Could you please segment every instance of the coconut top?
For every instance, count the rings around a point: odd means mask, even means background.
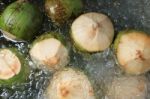
[[[20,61],[16,55],[14,53],[7,49],[3,49],[1,50],[0,51],[0,79],[6,80],[10,78],[11,78],[19,73],[21,69],[21,65]]]
[[[71,28],[72,32],[72,37],[77,45],[86,50],[90,52],[101,51],[106,49],[107,48],[108,48],[112,41],[114,36],[114,30],[113,25],[111,21],[106,15],[99,13],[95,13],[91,12],[91,13],[84,14],[77,18],[73,23]]]
[[[30,51],[30,54],[33,60],[34,60],[38,63],[40,64],[38,65],[45,65],[49,67],[50,68],[57,69],[61,67],[61,65],[66,65],[68,63],[69,59],[68,53],[69,54],[67,49],[59,39],[50,34],[45,34],[47,35],[44,35],[38,38],[33,45]]]
[[[119,62],[128,73],[137,74],[144,73],[144,72],[149,70],[150,68],[149,63],[150,65],[150,36],[145,33],[137,31],[128,31],[126,32],[120,33],[120,34],[117,39],[115,43],[116,43],[115,48],[116,46],[117,57]]]
[[[30,55],[36,57],[40,60],[43,60],[44,64],[46,61],[46,64],[57,64],[57,63],[59,60],[57,56],[58,51],[59,53],[60,48],[64,49],[64,47],[59,40],[58,40],[54,38],[48,38],[50,39],[46,39],[40,42],[35,44],[30,52],[32,54]],[[49,60],[49,59],[54,59],[50,61]],[[48,63],[48,62],[52,62],[53,63]],[[42,55],[41,53],[42,51]]]
[[[51,83],[47,89],[46,94],[47,96],[46,97],[50,99],[95,99],[94,96],[93,89],[87,77],[84,73],[74,69],[70,68],[65,68],[65,69],[60,71],[55,74],[51,82]]]

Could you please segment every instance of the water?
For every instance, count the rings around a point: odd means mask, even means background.
[[[83,14],[84,13],[93,11],[96,12],[100,12],[104,13],[110,17],[114,24],[115,28],[115,32],[117,35],[117,32],[123,29],[130,28],[142,30],[147,32],[150,33],[150,1],[148,0],[83,0],[84,4]],[[106,99],[105,97],[105,93],[107,89],[107,85],[112,81],[113,77],[118,76],[116,75],[121,75],[122,72],[117,66],[113,52],[111,48],[108,48],[106,51],[92,54],[82,53],[79,52],[75,50],[73,46],[72,47],[71,54],[71,58],[70,65],[72,66],[76,66],[80,68],[84,71],[86,71],[86,72],[94,86],[94,88],[96,92],[97,99]],[[13,88],[8,88],[4,87],[0,88],[0,99],[42,99],[42,96],[44,92],[44,90],[49,83],[49,81],[52,76],[52,74],[47,71],[43,71],[41,70],[35,69],[35,65],[31,62],[29,56],[26,56],[32,69],[30,73],[29,80],[28,82],[21,85],[16,85],[11,87]],[[69,27],[71,23],[74,20],[69,20],[66,24],[61,27],[58,27],[52,24],[52,22],[48,19],[46,15],[45,16],[43,25],[42,29],[39,32],[39,34],[43,33],[47,31],[56,31],[62,33],[65,38],[66,38],[66,42],[70,42],[69,31]],[[24,43],[21,43],[15,44],[6,40],[3,38],[1,38],[0,41],[1,48],[15,46],[25,54],[29,53],[28,52],[28,45]],[[2,12],[5,7],[10,3],[14,1],[15,0],[8,0],[6,3],[6,0],[0,0],[0,12]],[[29,0],[40,7],[41,11],[45,11],[43,9],[44,0]],[[149,80],[150,76],[148,72],[146,75]],[[150,95],[148,94],[146,99],[150,99]],[[148,88],[148,92],[150,92],[150,91],[149,87]],[[150,85],[148,82],[148,86]]]

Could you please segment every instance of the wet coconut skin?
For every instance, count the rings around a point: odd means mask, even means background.
[[[45,9],[47,13],[47,14],[56,25],[61,25],[66,21],[72,16],[74,15],[77,16],[81,11],[83,4],[82,6],[82,1],[80,0],[72,0],[74,1],[70,0],[46,0],[45,3]]]
[[[30,41],[32,40],[34,36],[37,32],[41,26],[43,20],[43,16],[41,12],[39,11],[38,7],[37,7],[26,0],[19,0],[15,2],[14,2],[7,7],[3,12],[0,17],[0,28],[12,34],[18,38],[21,39],[25,40]]]
[[[150,36],[147,34],[143,32],[134,30],[128,30],[120,32],[115,41],[114,46],[115,52],[119,63],[121,68],[128,74],[139,75],[137,74],[142,74],[150,70],[150,59],[149,57],[150,53],[149,49],[150,50],[149,46],[150,42]]]

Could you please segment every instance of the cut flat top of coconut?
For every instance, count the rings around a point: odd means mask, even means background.
[[[79,71],[74,70],[71,68],[67,68],[66,70],[62,71],[59,72],[55,74],[53,78],[51,83],[47,89],[46,94],[49,99],[95,99],[94,96],[92,85],[90,83],[87,77],[86,75],[85,77],[85,74]]]
[[[120,64],[124,66],[123,68],[128,69],[126,70],[131,71],[137,73],[137,74],[145,72],[145,71],[150,69],[150,65],[149,67],[150,61],[150,37],[147,35],[143,33],[133,32],[132,33],[128,33],[121,36],[120,41],[119,45],[118,43],[117,53],[117,57]]]
[[[80,45],[84,49],[88,51],[101,51],[107,48],[108,48],[108,47],[111,43],[114,36],[114,30],[113,25],[111,21],[106,15],[98,13],[87,13],[82,15],[74,21],[71,28],[72,30],[72,36],[75,42]]]
[[[35,46],[34,44],[31,50],[30,49],[30,54],[32,57],[33,58],[36,60],[43,62],[41,63],[43,64],[51,66],[56,65],[58,62],[59,64],[60,59],[63,60],[63,58],[61,57],[66,56],[64,57],[68,56],[68,52],[64,45],[58,40],[54,38],[49,38],[42,40],[36,43],[35,42]]]
[[[0,51],[0,79],[2,79],[6,80],[11,78],[19,73],[21,69],[21,65],[20,61],[16,55],[14,53],[7,49],[3,49],[1,50]]]

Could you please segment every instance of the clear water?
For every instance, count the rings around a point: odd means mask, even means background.
[[[83,0],[84,4],[84,8],[83,11],[84,13],[93,11],[96,12],[101,12],[107,14],[112,20],[114,24],[115,28],[115,32],[117,35],[117,32],[123,29],[128,28],[132,28],[142,30],[150,33],[150,1],[148,0]],[[87,72],[87,74],[91,80],[91,82],[95,85],[94,87],[96,91],[96,93],[97,99],[105,99],[105,92],[107,88],[107,84],[111,82],[112,78],[117,75],[120,75],[122,72],[117,66],[112,49],[110,48],[103,52],[96,53],[92,54],[78,53],[72,46],[71,54],[71,58],[70,65],[80,67],[82,70]],[[29,77],[29,81],[28,82],[21,85],[16,85],[11,88],[1,87],[0,90],[0,99],[42,99],[42,96],[44,92],[44,90],[49,83],[50,78],[52,77],[52,73],[45,71],[35,69],[35,65],[31,62],[29,57],[27,55],[27,59],[32,69]],[[43,26],[41,30],[40,29],[39,34],[52,30],[53,31],[57,31],[63,34],[66,39],[67,42],[70,42],[69,33],[69,27],[72,21],[73,20],[70,20],[63,26],[59,28],[59,27],[52,25],[52,24],[49,19],[45,16]],[[28,44],[22,43],[16,43],[10,42],[1,37],[0,42],[0,47],[6,47],[15,46],[23,52],[21,53],[28,53]],[[2,12],[5,7],[10,3],[14,1],[15,0],[0,0],[0,12]],[[30,0],[34,3],[39,6],[43,12],[43,8],[44,0]],[[146,75],[148,79],[150,78],[150,74],[148,72]],[[150,95],[148,94],[147,97],[147,99],[150,99]],[[149,93],[150,91],[149,86],[148,89],[148,93]],[[149,82],[148,87],[150,84]]]

